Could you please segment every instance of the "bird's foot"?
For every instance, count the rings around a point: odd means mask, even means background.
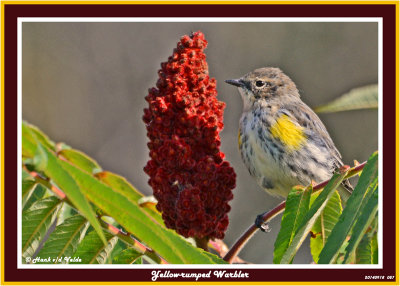
[[[263,213],[257,216],[255,220],[255,224],[261,231],[265,232],[269,232],[270,230],[269,225],[268,227],[268,223],[265,223],[263,217],[266,212]]]

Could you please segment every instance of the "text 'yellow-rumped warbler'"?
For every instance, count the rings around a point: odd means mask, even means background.
[[[239,125],[239,147],[242,158],[250,173],[264,190],[271,194],[286,197],[293,186],[298,185],[308,186],[312,181],[321,182],[330,178],[335,170],[343,165],[340,154],[329,135],[324,125],[319,118],[300,98],[299,92],[292,80],[279,69],[269,67],[257,69],[245,75],[239,79],[225,80],[230,84],[238,87],[243,101],[243,111]],[[339,190],[342,197],[346,200],[352,189],[350,184],[346,179]]]

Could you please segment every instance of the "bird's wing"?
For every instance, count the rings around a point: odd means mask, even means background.
[[[288,116],[295,122],[304,128],[304,132],[308,137],[313,139],[316,143],[329,149],[334,159],[335,163],[335,167],[339,167],[343,165],[341,158],[341,155],[335,146],[324,125],[317,115],[314,113],[315,112],[300,100],[296,104],[286,105],[282,105],[278,112],[284,114]]]

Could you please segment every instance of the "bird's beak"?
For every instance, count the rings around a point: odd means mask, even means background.
[[[244,86],[243,85],[243,81],[240,79],[229,79],[224,81],[227,83],[238,87]]]

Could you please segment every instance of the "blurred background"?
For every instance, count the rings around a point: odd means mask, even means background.
[[[225,127],[221,134],[222,144],[221,148],[237,173],[237,184],[231,204],[230,223],[224,241],[230,247],[255,219],[258,214],[271,209],[283,200],[263,193],[253,180],[241,160],[237,144],[237,130],[242,107],[241,99],[237,89],[224,83],[225,79],[237,78],[256,68],[268,66],[280,67],[296,84],[304,102],[314,107],[328,102],[353,88],[378,82],[378,23],[23,23],[22,52],[23,83],[22,118],[37,126],[57,142],[62,141],[96,159],[103,168],[124,176],[145,195],[151,195],[152,191],[147,183],[148,177],[142,170],[148,159],[146,130],[142,118],[148,88],[155,86],[160,63],[167,60],[180,37],[193,31],[202,30],[209,44],[206,52],[210,75],[217,79],[218,98],[226,103],[224,121]],[[373,151],[378,150],[378,114],[376,110],[361,110],[320,115],[336,145],[342,154],[344,162],[352,165],[354,160],[365,161]],[[239,255],[242,259],[254,263],[272,263],[273,244],[279,231],[281,215],[270,223],[271,232],[267,233],[258,232]],[[312,260],[306,241],[293,262],[309,264]]]

